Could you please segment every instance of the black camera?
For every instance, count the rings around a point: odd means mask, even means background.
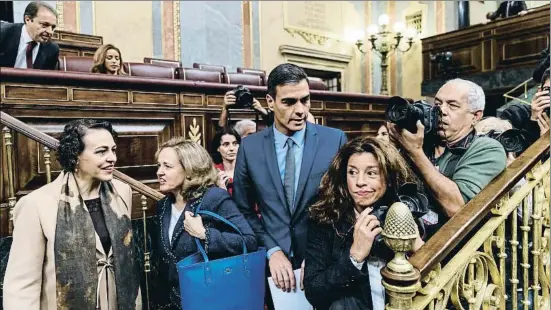
[[[407,130],[413,133],[417,133],[417,128],[416,124],[419,119],[424,126],[425,128],[425,136],[431,135],[436,136],[440,120],[441,120],[441,111],[438,106],[434,106],[422,100],[410,104],[406,99],[398,96],[394,96],[389,99],[389,103],[385,111],[386,117],[389,121],[395,124],[399,127]]]
[[[484,136],[494,139],[501,143],[507,153],[512,152],[519,154],[525,151],[529,147],[531,143],[531,139],[529,134],[527,130],[514,129],[510,129],[503,132],[492,130],[485,134]]]
[[[231,106],[231,108],[236,109],[248,109],[252,108],[254,98],[249,89],[241,85],[240,85],[235,89],[233,90],[236,101],[235,105]]]
[[[399,188],[397,195],[393,200],[404,203],[408,207],[417,223],[419,230],[420,236],[423,237],[425,233],[423,221],[420,218],[429,212],[429,202],[427,197],[419,191],[416,184],[412,183],[406,183]],[[371,254],[372,255],[385,259],[389,254],[392,258],[392,253],[384,244],[383,236],[380,234],[376,236],[373,244]],[[375,216],[381,224],[384,224],[388,210],[390,206],[378,206],[380,207],[375,207],[371,214]]]

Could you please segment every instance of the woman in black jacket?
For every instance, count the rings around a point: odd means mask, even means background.
[[[181,300],[178,275],[175,264],[187,256],[199,252],[193,238],[199,238],[210,259],[232,256],[242,254],[243,249],[241,236],[223,223],[209,217],[193,216],[193,212],[200,205],[201,210],[207,210],[218,214],[233,223],[242,232],[248,251],[256,251],[257,247],[256,238],[250,226],[226,191],[216,186],[218,178],[211,158],[206,150],[197,143],[181,138],[174,138],[164,143],[157,152],[158,169],[157,173],[161,191],[168,195],[157,203],[157,213],[151,234],[152,240],[152,282],[150,296],[152,309],[181,309]]]
[[[305,265],[305,293],[309,302],[318,310],[329,309],[384,309],[384,291],[380,277],[380,269],[392,256],[392,252],[383,243],[380,235],[386,211],[391,204],[398,201],[406,202],[417,218],[427,209],[426,197],[417,192],[416,179],[396,148],[390,144],[374,138],[360,137],[349,142],[342,147],[322,179],[319,192],[320,198],[310,209],[310,219]],[[415,251],[424,243],[419,236],[414,245]],[[403,188],[409,188],[406,195],[411,199],[404,199]]]

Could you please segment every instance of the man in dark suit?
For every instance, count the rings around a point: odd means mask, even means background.
[[[302,289],[302,279],[295,279],[293,269],[303,267],[309,206],[315,198],[322,177],[339,149],[346,141],[346,135],[340,130],[306,122],[310,107],[310,93],[307,75],[300,67],[290,64],[282,64],[273,69],[268,78],[268,93],[266,97],[269,108],[274,113],[274,124],[260,132],[243,139],[238,152],[234,177],[234,191],[233,196],[240,210],[245,216],[259,239],[259,244],[268,249],[269,270],[277,287],[287,291],[295,288],[299,282]],[[253,210],[257,205],[261,218]]]
[[[59,51],[59,47],[56,43],[51,41],[52,36],[57,23],[57,13],[52,7],[43,2],[30,2],[26,8],[24,14],[24,23],[0,23],[0,65],[2,67],[28,68],[52,70],[56,69],[58,61]]]
[[[506,18],[512,16],[520,15],[520,16],[524,15],[528,12],[527,7],[525,1],[503,1],[495,12],[488,12],[486,18],[493,21],[499,18]]]

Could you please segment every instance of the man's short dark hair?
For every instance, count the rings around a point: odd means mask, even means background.
[[[23,21],[24,23],[25,21],[25,16],[29,16],[30,19],[34,19],[36,17],[38,12],[40,8],[45,8],[52,12],[56,17],[57,18],[58,16],[56,10],[48,4],[43,2],[30,2],[27,6],[24,12]]]
[[[303,69],[293,64],[288,63],[284,63],[279,65],[272,70],[269,75],[267,83],[268,93],[271,96],[275,99],[276,93],[276,87],[288,84],[296,84],[304,80],[308,81],[307,75]]]
[[[544,85],[546,81],[550,79],[550,68],[547,68],[544,72],[542,76],[541,82],[541,86],[543,89],[543,83]]]

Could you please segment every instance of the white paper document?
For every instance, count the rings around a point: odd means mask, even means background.
[[[295,269],[294,273],[296,281],[296,287],[295,291],[285,292],[275,286],[274,282],[272,277],[268,277],[268,281],[272,297],[275,310],[313,310],[313,306],[309,304],[305,296],[304,292],[300,288],[301,269]]]

